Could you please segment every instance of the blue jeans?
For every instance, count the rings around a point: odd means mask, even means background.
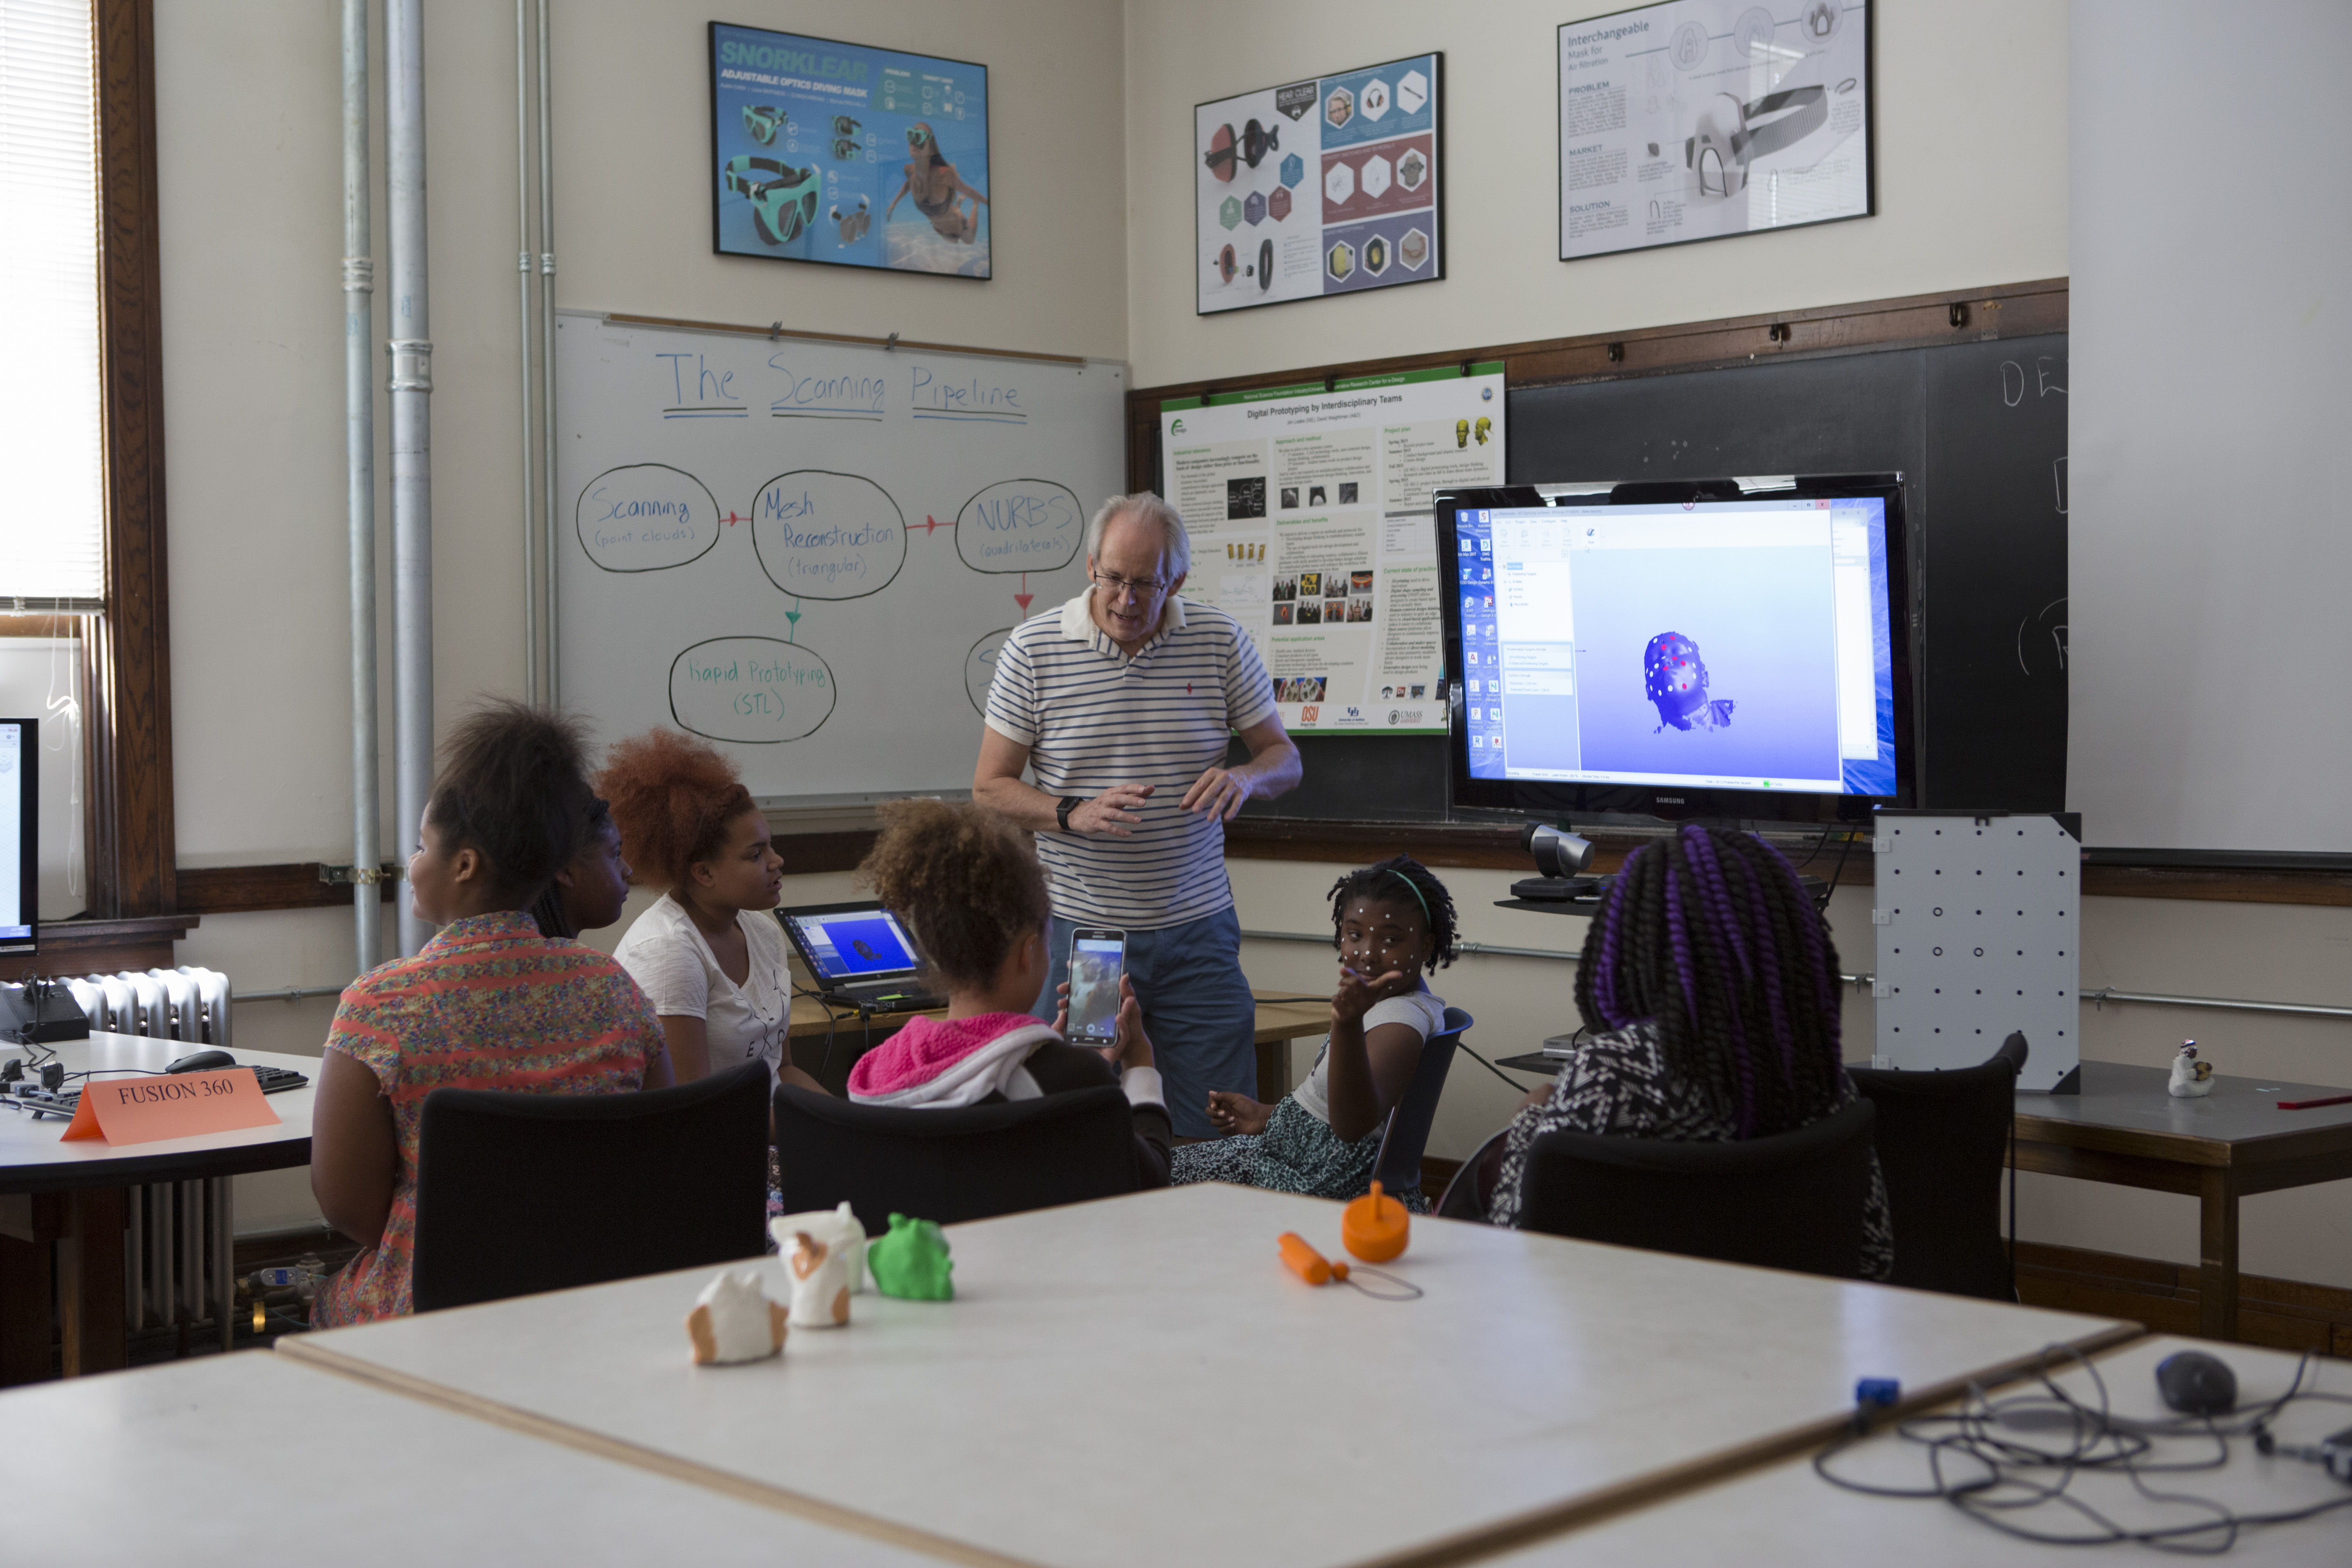
[[[1209,1091],[1223,1089],[1255,1096],[1255,1002],[1238,962],[1239,924],[1236,911],[1230,907],[1215,914],[1171,927],[1128,931],[1125,968],[1142,1010],[1145,1031],[1152,1042],[1175,1133],[1207,1139],[1217,1135],[1205,1114]],[[1050,1024],[1058,1009],[1057,988],[1066,978],[1075,922],[1055,913],[1048,924],[1048,972],[1034,1014]]]

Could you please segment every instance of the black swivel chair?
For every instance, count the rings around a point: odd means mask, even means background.
[[[2016,1085],[2029,1053],[2025,1036],[2013,1032],[1994,1056],[1976,1067],[1946,1071],[1848,1068],[1856,1090],[1877,1108],[1876,1146],[1886,1186],[1895,1246],[1893,1284],[2001,1300],[2016,1300],[2013,1258],[2003,1242],[2000,1216],[2002,1173],[2013,1138]]]
[[[785,1211],[830,1210],[845,1199],[871,1236],[884,1232],[892,1211],[947,1225],[1133,1192],[1139,1184],[1132,1114],[1122,1090],[1110,1085],[1018,1101],[943,1110],[862,1106],[785,1084],[774,1095],[774,1127]]]
[[[1388,1193],[1417,1189],[1421,1181],[1421,1165],[1433,1116],[1461,1037],[1475,1020],[1460,1007],[1446,1006],[1442,1031],[1425,1040],[1413,1078],[1391,1112],[1383,1157],[1374,1174]]]
[[[1521,1227],[1589,1240],[1848,1279],[1858,1277],[1875,1112],[1869,1100],[1860,1100],[1790,1132],[1743,1141],[1683,1142],[1556,1131],[1538,1137],[1530,1147],[1522,1188]]]
[[[414,1304],[422,1311],[759,1256],[765,1248],[768,1067],[757,1061],[689,1084],[646,1092],[573,1095],[441,1089],[426,1096],[420,1126],[414,1264]]]

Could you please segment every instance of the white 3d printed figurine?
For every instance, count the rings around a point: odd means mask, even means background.
[[[722,1364],[759,1361],[780,1353],[787,1333],[788,1309],[766,1297],[756,1271],[736,1273],[721,1272],[703,1289],[687,1321],[696,1364]]]
[[[2198,1098],[2210,1095],[2213,1086],[2213,1064],[2198,1059],[2196,1041],[2186,1040],[2172,1063],[2168,1092],[2175,1098]]]
[[[851,1291],[846,1247],[820,1240],[807,1231],[798,1231],[788,1261],[793,1282],[790,1317],[791,1325],[806,1328],[827,1328],[848,1324]]]
[[[844,1252],[853,1293],[860,1293],[866,1289],[865,1258],[867,1236],[846,1200],[832,1211],[812,1211],[784,1215],[770,1220],[770,1229],[780,1252],[789,1257],[794,1247],[797,1234],[804,1231]]]

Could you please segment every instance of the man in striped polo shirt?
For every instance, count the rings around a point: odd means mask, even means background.
[[[1223,826],[1248,799],[1277,796],[1299,782],[1301,762],[1276,708],[1270,679],[1248,634],[1223,610],[1177,595],[1189,570],[1189,539],[1176,510],[1149,492],[1111,498],[1091,520],[1085,536],[1090,590],[1017,626],[999,653],[974,780],[974,798],[1034,832],[1052,904],[1048,975],[1035,1012],[1051,1020],[1076,927],[1108,925],[1128,932],[1126,963],[1152,1040],[1178,1135],[1215,1137],[1205,1110],[1212,1089],[1255,1093],[1255,1004],[1238,962],[1239,928],[1223,861]],[[1247,763],[1227,768],[1229,735],[1237,731],[1250,754]],[[1024,767],[1034,768],[1036,788],[1021,782]]]

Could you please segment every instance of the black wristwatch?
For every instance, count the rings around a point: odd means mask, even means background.
[[[1056,816],[1058,825],[1063,832],[1071,832],[1070,816],[1075,808],[1086,803],[1087,797],[1076,795],[1061,797],[1057,805]]]

